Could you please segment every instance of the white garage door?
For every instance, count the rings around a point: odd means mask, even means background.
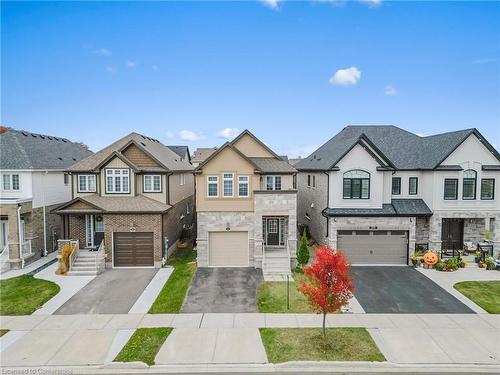
[[[209,239],[208,249],[209,255],[209,265],[213,267],[247,267],[249,263],[249,253],[248,232],[209,232]]]
[[[407,264],[407,231],[391,231],[347,230],[339,230],[337,233],[338,245],[338,249],[348,256],[351,264]]]

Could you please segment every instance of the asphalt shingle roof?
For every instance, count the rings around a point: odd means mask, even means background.
[[[69,167],[73,164],[93,154],[86,146],[80,143],[72,142],[65,138],[38,134],[20,130],[15,130],[11,128],[1,128],[0,137],[0,169],[65,169]]]
[[[298,171],[286,161],[282,159],[280,160],[273,158],[249,158],[257,167],[261,172],[266,173],[294,173]]]
[[[187,156],[185,155],[189,155],[189,151],[188,146],[184,145],[168,145],[167,147],[173,151],[178,155],[183,158]]]
[[[78,198],[78,199],[100,208],[104,212],[141,212],[160,213],[168,210],[171,206],[141,195],[129,197],[100,196],[97,194],[93,194]],[[72,209],[70,208],[66,209],[56,209],[55,212],[67,213],[74,212],[95,212],[100,210],[90,209]]]
[[[200,163],[202,162],[214,153],[217,149],[217,147],[212,147],[210,148],[197,148],[194,152],[190,161]]]
[[[340,216],[340,217],[345,216],[431,216],[432,212],[422,199],[393,199],[390,204],[383,204],[381,209],[359,208],[328,208],[324,210],[324,214],[331,217]]]

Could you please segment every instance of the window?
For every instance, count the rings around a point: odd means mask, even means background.
[[[95,232],[103,232],[105,231],[104,226],[104,222],[102,216],[97,216],[95,219]]]
[[[343,186],[343,199],[370,199],[370,173],[360,170],[352,170],[344,173]]]
[[[270,219],[269,222],[269,233],[274,233],[272,234],[278,233],[278,223],[277,219]]]
[[[458,179],[450,179],[448,178],[444,180],[444,199],[447,200],[457,200],[458,196]]]
[[[223,196],[226,197],[233,197],[233,185],[234,175],[231,173],[224,173],[223,176]]]
[[[238,196],[241,197],[248,197],[249,195],[249,177],[247,176],[238,176]]]
[[[493,200],[494,198],[495,183],[495,179],[491,178],[486,178],[481,180],[481,200]]]
[[[185,185],[186,181],[186,177],[184,173],[182,173],[178,176],[180,176],[180,184],[181,186]]]
[[[3,190],[9,191],[11,190],[16,191],[20,190],[20,179],[19,174],[4,174],[2,177],[2,186]]]
[[[96,176],[94,175],[78,175],[78,192],[95,192],[96,190]]]
[[[409,180],[409,195],[417,195],[418,193],[418,178],[416,177],[410,177]]]
[[[68,173],[64,173],[64,185],[68,185],[70,180],[70,175]]]
[[[218,176],[208,176],[207,179],[207,193],[208,197],[218,197]]]
[[[311,185],[311,175],[308,175],[307,180],[307,186],[310,187]]]
[[[401,177],[393,177],[392,180],[392,195],[400,195],[401,193]]]
[[[144,177],[143,184],[144,182],[143,188],[144,192],[161,192],[161,175],[144,175]]]
[[[476,179],[477,175],[476,171],[470,169],[465,171],[464,170],[463,179],[463,190],[462,199],[465,200],[472,200],[476,199]]]
[[[129,169],[106,169],[106,193],[130,193],[129,182]]]
[[[317,177],[313,175],[312,178],[312,186],[315,187],[316,186],[315,181],[315,177]]]
[[[293,188],[293,189],[297,189],[297,175],[294,174],[293,177],[293,182],[292,180]]]
[[[266,176],[266,190],[281,190],[282,186],[282,183],[281,176]]]

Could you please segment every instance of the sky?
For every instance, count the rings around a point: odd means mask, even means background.
[[[94,152],[134,130],[169,144],[187,144],[190,148],[219,146],[247,128],[279,154],[305,157],[349,124],[391,124],[424,136],[443,132],[475,127],[498,149],[500,142],[500,2],[309,1],[299,2],[270,0],[250,2],[1,2],[1,125],[34,132],[64,137],[87,144]]]

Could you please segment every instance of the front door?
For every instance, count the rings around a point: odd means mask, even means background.
[[[454,247],[457,251],[463,248],[463,219],[452,219],[448,218],[446,219],[442,219],[442,250],[452,250]]]
[[[94,223],[94,215],[85,215],[85,225],[86,233],[85,231],[86,247],[90,248],[94,247],[94,234],[95,230]]]
[[[267,239],[266,244],[269,246],[278,246],[280,237],[279,232],[279,220],[276,218],[271,218],[267,219]]]

